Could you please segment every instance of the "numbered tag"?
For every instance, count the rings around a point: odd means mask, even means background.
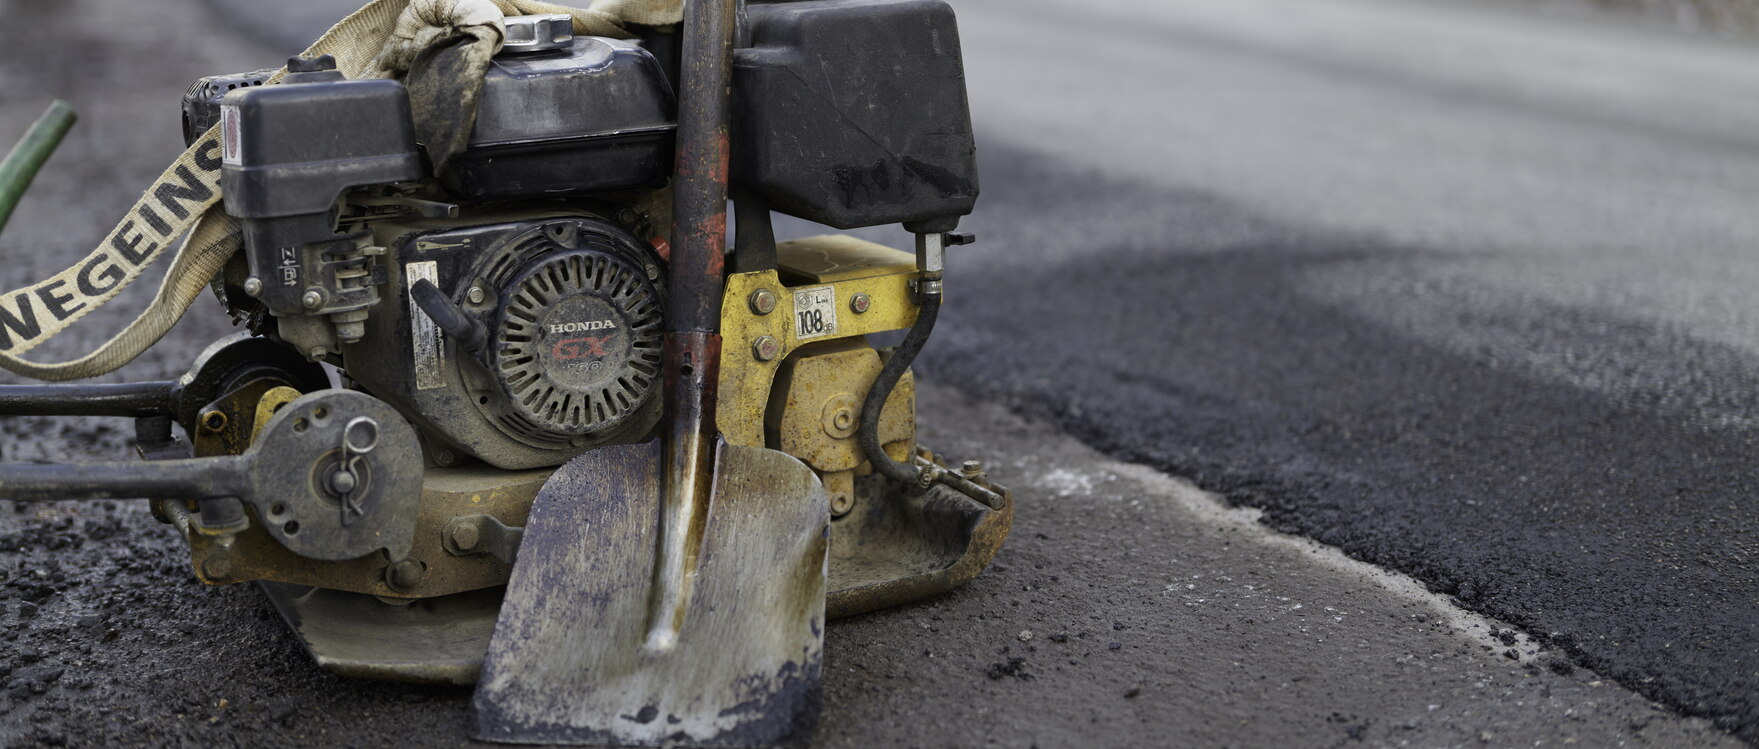
[[[794,290],[796,338],[802,340],[826,336],[834,336],[838,333],[836,294],[833,285]]]

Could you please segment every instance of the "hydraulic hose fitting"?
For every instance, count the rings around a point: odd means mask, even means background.
[[[973,242],[971,235],[940,232],[921,232],[916,234],[916,252],[919,275],[915,287],[920,308],[917,320],[893,354],[886,362],[863,403],[859,436],[863,453],[879,473],[895,481],[927,487],[943,480],[943,472],[936,466],[914,466],[894,460],[885,453],[878,436],[880,415],[895,386],[912,364],[932,333],[943,299],[944,250],[948,246]]]

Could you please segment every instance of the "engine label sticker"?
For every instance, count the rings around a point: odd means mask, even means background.
[[[827,336],[836,336],[838,331],[836,295],[834,286],[821,286],[794,290],[794,300],[796,337],[801,340]]]
[[[412,297],[408,300],[411,329],[412,351],[416,386],[419,391],[446,387],[444,373],[445,355],[444,334],[435,321],[420,308]],[[412,288],[417,282],[425,279],[438,285],[437,261],[423,261],[405,264],[406,288]]]
[[[236,106],[222,105],[221,109],[222,159],[223,163],[233,165],[240,165],[242,161],[242,136],[239,119],[239,113]]]

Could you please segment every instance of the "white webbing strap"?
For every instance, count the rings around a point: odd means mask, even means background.
[[[238,227],[220,208],[220,138],[217,126],[201,136],[151,185],[96,250],[50,279],[0,295],[0,368],[35,379],[62,381],[102,375],[129,363],[165,335],[242,245]],[[394,46],[435,37],[421,30],[430,25],[444,32],[459,28],[459,21],[494,24],[496,47],[504,34],[500,20],[503,14],[569,13],[579,34],[625,36],[625,24],[666,25],[680,21],[683,0],[598,0],[589,11],[530,0],[373,0],[326,31],[302,56],[333,55],[340,71],[350,79],[402,73]],[[173,242],[187,232],[188,236],[173,254],[172,266],[148,307],[125,328],[89,354],[64,362],[32,362],[19,356],[59,334],[80,318],[110,301],[168,251]]]

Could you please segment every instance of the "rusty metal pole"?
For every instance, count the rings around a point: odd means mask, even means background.
[[[712,488],[716,429],[712,419],[720,349],[718,326],[723,292],[728,190],[731,65],[737,0],[690,0],[685,9],[674,188],[674,218],[670,268],[671,285],[665,339],[667,433],[664,440],[663,481],[658,555],[647,648],[663,652],[674,647],[688,606]]]

